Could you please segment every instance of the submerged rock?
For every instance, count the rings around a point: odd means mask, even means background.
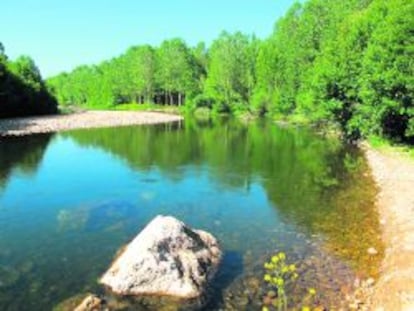
[[[156,216],[144,229],[124,250],[101,279],[100,282],[111,289],[114,293],[122,295],[164,295],[182,298],[197,298],[203,293],[208,282],[214,275],[220,262],[222,254],[217,240],[210,234],[204,231],[191,229],[182,222],[172,217],[166,216]]]
[[[21,275],[18,270],[17,270],[12,267],[6,267],[0,266],[0,288],[3,287],[10,287],[15,285],[19,280],[20,279]]]
[[[104,305],[104,301],[98,297],[94,295],[88,295],[82,302],[81,304],[74,309],[74,311],[102,311],[107,310]]]
[[[65,300],[53,308],[53,311],[103,311],[114,310],[108,306],[107,306],[105,301],[97,296],[92,294],[79,294]]]

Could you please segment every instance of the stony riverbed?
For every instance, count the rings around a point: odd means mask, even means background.
[[[50,133],[74,129],[122,126],[146,124],[155,124],[178,121],[184,119],[177,115],[153,112],[105,111],[88,111],[64,115],[42,116],[22,118],[6,119],[0,120],[0,136],[20,136],[41,133]]]

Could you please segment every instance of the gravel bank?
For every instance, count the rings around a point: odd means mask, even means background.
[[[394,152],[386,152],[375,150],[365,145],[366,154],[373,176],[379,186],[378,205],[386,251],[382,266],[381,277],[377,280],[371,302],[372,310],[414,311],[414,305],[414,161]]]
[[[23,118],[5,119],[0,120],[0,136],[19,136],[40,133],[45,133],[62,131],[74,129],[87,128],[108,127],[134,125],[147,124],[154,124],[178,121],[183,119],[181,116],[154,112],[105,111],[90,111],[66,115],[59,115]]]

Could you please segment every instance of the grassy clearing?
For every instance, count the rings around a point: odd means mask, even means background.
[[[393,143],[386,139],[378,136],[370,136],[367,140],[370,145],[375,149],[386,151],[396,152],[405,156],[407,156],[411,159],[414,160],[414,147],[402,144]]]
[[[100,111],[104,110],[117,111],[150,111],[167,113],[174,114],[183,114],[185,111],[184,107],[170,106],[159,105],[151,103],[138,104],[134,103],[130,103],[126,104],[113,105],[109,106],[107,105],[93,106],[89,106],[83,107],[74,105],[68,106],[60,106],[60,114],[69,114],[82,111]]]
[[[111,107],[110,110],[123,111],[149,111],[160,112],[176,114],[180,114],[184,113],[184,107],[171,106],[159,105],[151,103],[138,104],[134,103],[131,103],[127,104],[122,104]]]
[[[311,125],[312,122],[311,121],[308,117],[302,114],[295,114],[285,115],[277,114],[273,116],[273,118],[274,120],[279,123],[286,123],[294,125]]]

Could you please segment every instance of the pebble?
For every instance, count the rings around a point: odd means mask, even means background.
[[[377,255],[378,253],[378,252],[374,247],[370,247],[367,251],[368,254],[371,255]]]
[[[273,298],[269,297],[270,296],[267,296],[263,297],[263,305],[272,305],[273,301]]]
[[[370,286],[374,285],[375,281],[373,278],[369,278],[367,279],[365,284],[368,286]]]

